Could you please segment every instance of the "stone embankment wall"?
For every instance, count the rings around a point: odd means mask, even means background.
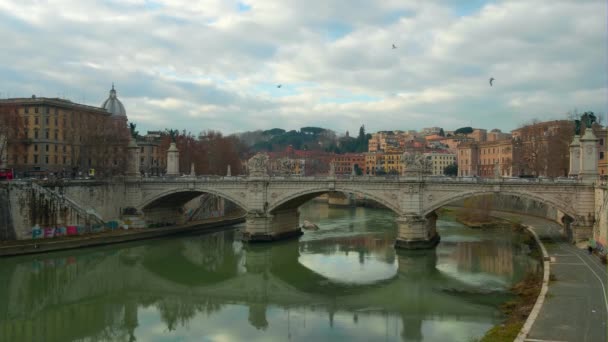
[[[608,245],[608,187],[605,185],[596,188],[595,193],[595,199],[596,197],[595,206],[595,219],[596,219],[593,230],[593,236],[595,241],[599,242],[598,248],[603,250],[603,253],[606,253],[606,249]]]
[[[490,196],[483,196],[484,199],[491,199],[491,204],[488,206],[493,210],[506,211],[545,218],[556,221],[561,224],[560,218],[563,214],[551,206],[534,200],[511,195],[494,195]],[[466,200],[459,200],[448,204],[448,206],[463,207]]]
[[[5,240],[40,238],[51,238],[64,235],[78,235],[123,227],[140,228],[182,224],[188,222],[187,214],[196,214],[195,220],[234,214],[243,210],[215,196],[207,194],[209,201],[205,201],[197,212],[185,210],[179,202],[172,208],[158,208],[149,210],[143,215],[121,216],[121,212],[126,206],[127,192],[123,182],[88,181],[63,183],[40,183],[13,181],[0,183],[0,241]]]
[[[104,223],[119,217],[121,200],[120,194],[112,184],[103,184],[99,187],[93,187],[88,184],[71,184],[67,186],[52,184],[40,184],[29,182],[12,181],[3,184],[0,191],[0,239],[5,240],[40,238],[77,234],[84,230],[90,231],[92,227],[103,227]]]
[[[0,241],[5,240],[13,240],[16,238],[15,234],[15,230],[13,225],[13,221],[11,213],[11,205],[9,195],[9,190],[8,183],[0,184]]]

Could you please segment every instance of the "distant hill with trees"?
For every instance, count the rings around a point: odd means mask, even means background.
[[[252,152],[262,152],[283,151],[289,146],[299,150],[321,151],[337,153],[364,152],[368,151],[368,141],[371,137],[370,133],[366,135],[364,126],[360,126],[358,137],[351,137],[348,132],[343,136],[339,136],[332,130],[319,127],[306,126],[296,130],[287,131],[280,128],[274,128],[267,130],[261,130],[251,131],[235,134],[236,137],[240,139],[242,143],[250,148]]]

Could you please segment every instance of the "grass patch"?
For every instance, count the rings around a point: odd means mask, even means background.
[[[496,326],[489,330],[483,338],[478,342],[512,342],[516,338],[524,323],[522,322],[518,322],[516,323],[512,323]]]
[[[523,326],[533,307],[540,292],[542,284],[542,280],[539,274],[533,273],[528,273],[523,280],[512,287],[511,291],[517,296],[516,299],[504,303],[501,307],[502,312],[507,316],[506,321],[502,324],[496,326],[489,330],[479,342],[492,342],[513,341],[516,337]]]

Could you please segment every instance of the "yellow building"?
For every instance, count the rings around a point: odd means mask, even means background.
[[[432,175],[444,175],[444,171],[447,166],[451,165],[456,163],[456,154],[448,153],[423,153],[431,162],[431,171]]]
[[[34,176],[58,173],[67,176],[87,173],[91,169],[97,170],[96,175],[116,174],[122,172],[126,166],[126,147],[129,137],[126,113],[123,106],[116,97],[116,91],[112,88],[110,96],[101,107],[88,106],[57,98],[42,98],[34,96],[30,98],[16,98],[0,100],[0,115],[18,115],[19,125],[15,128],[19,133],[16,138],[8,141],[7,158],[7,166],[14,169],[20,175]]]
[[[398,175],[402,174],[403,168],[402,157],[402,153],[384,153],[384,172],[387,174],[394,174]]]
[[[382,162],[383,160],[383,153],[377,152],[368,152],[370,153],[365,153],[365,174],[370,175],[376,175],[377,171],[377,165],[379,165],[381,160]]]

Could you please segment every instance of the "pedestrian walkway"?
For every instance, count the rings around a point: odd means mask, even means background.
[[[608,274],[606,266],[601,264],[598,258],[588,254],[587,249],[579,249],[563,239],[560,231],[562,227],[555,222],[539,218],[514,214],[495,212],[494,216],[510,219],[515,218],[535,231],[545,247],[550,260],[550,279],[546,297],[538,315],[524,341],[533,342],[602,342],[607,341],[608,299]]]

